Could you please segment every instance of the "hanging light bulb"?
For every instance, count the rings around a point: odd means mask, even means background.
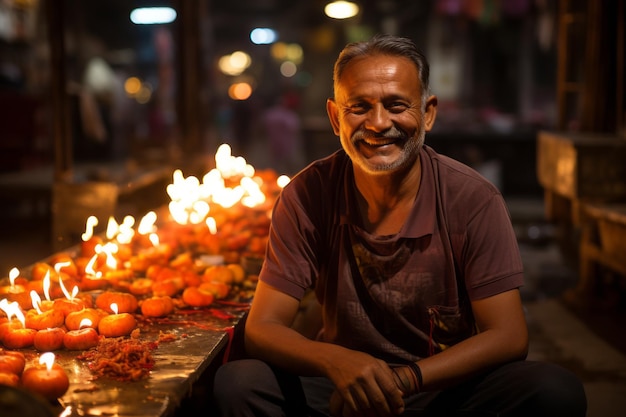
[[[324,9],[326,16],[336,19],[346,19],[355,16],[359,12],[359,8],[357,4],[349,1],[339,0],[341,1],[335,1],[327,4]]]
[[[170,23],[176,20],[177,14],[176,10],[170,7],[143,7],[132,10],[130,14],[130,20],[135,24],[165,24]]]

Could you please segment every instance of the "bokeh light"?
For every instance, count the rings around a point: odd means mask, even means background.
[[[275,30],[268,28],[256,28],[251,31],[250,36],[250,40],[255,44],[271,44],[275,42],[279,38]]]
[[[249,83],[245,82],[239,82],[231,85],[228,90],[228,94],[231,99],[236,100],[243,101],[241,100],[246,100],[251,96],[252,92],[252,87]]]

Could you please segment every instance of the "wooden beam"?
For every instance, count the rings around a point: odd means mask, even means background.
[[[182,134],[182,147],[185,154],[189,157],[201,149],[201,143],[200,96],[201,92],[200,71],[200,30],[199,26],[200,18],[199,13],[200,9],[198,0],[179,0],[177,4],[180,18],[178,23],[179,33],[178,40],[180,84],[179,109],[178,113],[180,126]]]
[[[50,87],[51,113],[54,150],[54,176],[56,181],[68,181],[72,175],[72,143],[69,104],[67,89],[64,36],[65,32],[65,26],[64,22],[65,14],[64,2],[59,2],[52,0],[48,0],[43,3],[46,11],[48,34],[50,49],[50,60],[51,72]]]

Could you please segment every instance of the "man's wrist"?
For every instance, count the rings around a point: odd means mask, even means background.
[[[415,387],[415,393],[418,393],[422,391],[423,385],[423,379],[421,371],[421,369],[417,363],[415,362],[410,362],[408,366],[413,378]]]
[[[417,394],[421,392],[423,387],[423,380],[421,372],[421,369],[417,363],[409,363],[409,365],[391,368],[394,376],[394,381],[405,397],[411,395]]]
[[[411,370],[405,366],[391,368],[396,385],[402,392],[404,397],[408,396],[414,393],[414,385]]]

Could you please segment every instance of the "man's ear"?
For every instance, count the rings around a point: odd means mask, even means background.
[[[336,102],[332,98],[328,98],[326,104],[326,108],[329,119],[335,135],[340,136],[339,126],[338,113],[338,108]]]
[[[437,96],[433,95],[427,99],[425,107],[424,118],[424,125],[425,131],[430,131],[434,125],[437,113],[437,107],[438,101]]]

